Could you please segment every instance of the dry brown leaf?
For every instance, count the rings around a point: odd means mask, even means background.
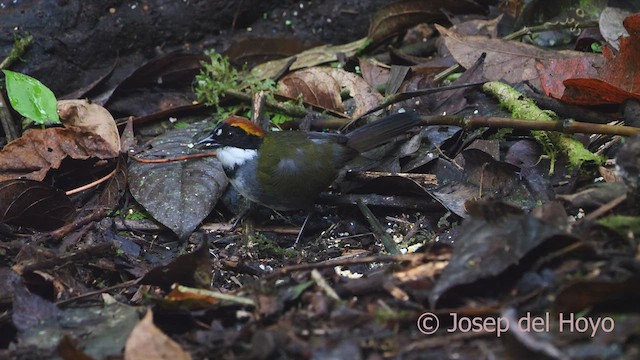
[[[565,50],[559,51],[545,50],[532,45],[499,39],[492,39],[481,36],[463,36],[436,24],[437,29],[443,37],[445,45],[455,60],[465,68],[470,68],[483,53],[487,54],[483,70],[484,77],[490,81],[505,81],[511,83],[516,83],[524,81],[528,81],[537,88],[541,88],[536,62],[543,59],[567,58],[593,56],[598,57],[602,55],[594,55],[581,52]]]
[[[431,23],[437,20],[445,19],[447,13],[452,14],[465,14],[483,11],[481,6],[477,5],[474,1],[464,0],[451,1],[447,0],[407,0],[403,1],[389,1],[387,5],[382,6],[374,15],[371,21],[368,36],[375,45],[384,40],[399,34],[416,25],[422,23]]]
[[[75,128],[48,128],[46,129],[31,129],[26,131],[23,136],[7,144],[0,152],[0,181],[19,178],[38,180],[44,179],[48,171],[52,168],[58,168],[66,157],[83,160],[92,157],[103,159],[109,159],[118,156],[118,152],[113,149],[112,145],[101,137],[91,132]]]
[[[303,68],[310,67],[338,60],[338,54],[344,54],[347,58],[356,54],[358,50],[362,48],[366,45],[368,38],[363,38],[350,43],[338,45],[324,45],[312,48],[295,55],[296,60],[288,69],[295,70]],[[280,72],[294,56],[271,61],[258,65],[252,69],[251,73],[262,79],[273,77]]]
[[[125,360],[143,360],[147,359],[151,360],[160,359],[183,360],[191,359],[190,354],[184,351],[179,344],[172,340],[154,325],[153,320],[153,314],[150,309],[141,322],[136,325],[126,342],[124,356]]]
[[[291,98],[295,98],[300,94],[305,103],[341,114],[356,118],[379,104],[383,97],[363,79],[357,75],[338,68],[320,67],[315,67],[294,72],[289,74],[278,83],[278,94]],[[355,101],[355,110],[351,115],[347,115],[340,95],[345,89]]]
[[[110,113],[103,107],[85,100],[78,99],[76,100],[64,100],[58,101],[57,107],[61,122],[66,127],[73,127],[92,132],[104,138],[116,153],[119,152],[121,147],[119,133],[114,119]]]
[[[389,67],[384,67],[380,64],[364,58],[359,58],[359,64],[361,69],[361,73],[363,78],[372,87],[376,88],[379,86],[384,86],[388,82],[390,75]]]

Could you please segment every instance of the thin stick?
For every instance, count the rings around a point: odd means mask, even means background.
[[[337,301],[341,300],[339,296],[336,292],[322,275],[316,268],[311,271],[311,278],[315,281],[316,285],[324,291],[327,296]]]
[[[72,231],[80,227],[93,222],[102,218],[106,215],[107,211],[106,209],[98,209],[88,215],[78,219],[73,222],[73,223],[65,225],[55,230],[45,234],[45,240],[58,240],[70,233]]]
[[[588,123],[580,122],[572,120],[556,121],[539,121],[535,120],[498,117],[487,117],[483,116],[469,117],[455,115],[443,115],[439,116],[421,116],[421,123],[426,126],[437,125],[449,125],[458,126],[470,130],[481,127],[498,128],[508,128],[528,130],[536,130],[555,131],[567,134],[579,133],[630,136],[640,134],[640,128],[627,126],[611,125]]]
[[[302,264],[286,266],[281,268],[277,271],[266,276],[267,279],[295,272],[334,267],[339,266],[344,266],[375,263],[400,262],[413,262],[418,260],[439,261],[449,260],[449,257],[437,257],[429,258],[422,254],[411,253],[413,254],[386,255],[376,256],[370,256],[352,259],[352,258],[340,260],[328,260],[323,262]]]
[[[33,42],[33,35],[28,35],[24,37],[16,40],[15,44],[8,56],[0,63],[0,69],[5,69],[9,67],[14,61],[21,58],[24,53]]]
[[[82,186],[68,191],[66,191],[66,195],[69,196],[78,193],[96,186],[108,180],[112,177],[113,177],[117,170],[118,169],[114,169],[113,171],[101,178],[88,184]]]
[[[216,155],[215,152],[208,152],[206,153],[202,153],[192,154],[174,157],[170,158],[154,159],[150,159],[140,158],[130,155],[131,159],[137,162],[144,163],[165,163],[181,161],[192,159],[201,158],[212,157]]]
[[[4,131],[7,143],[12,141],[18,138],[19,136],[18,132],[16,128],[14,120],[3,96],[0,93],[0,122],[2,123],[2,127]]]
[[[447,86],[438,87],[421,89],[402,93],[397,93],[387,97],[378,105],[369,110],[357,118],[348,123],[345,127],[346,128],[355,122],[364,117],[393,104],[416,97],[451,90],[474,86],[482,85],[486,82],[475,82],[471,83],[466,83]]]
[[[601,206],[597,209],[583,218],[580,223],[584,223],[593,221],[602,216],[623,202],[627,199],[627,194],[624,194],[616,198]]]
[[[124,282],[120,284],[115,285],[102,289],[89,292],[67,299],[56,302],[57,306],[63,305],[85,298],[93,296],[102,294],[110,291],[135,285],[143,278],[139,278]]]
[[[58,257],[41,261],[36,263],[30,264],[25,266],[21,269],[19,269],[18,273],[23,274],[44,269],[50,269],[61,264],[69,262],[78,262],[78,261],[96,256],[102,256],[112,248],[112,243],[100,243],[100,244]]]
[[[380,240],[387,251],[388,252],[393,255],[397,255],[401,253],[397,245],[389,235],[388,235],[383,227],[367,206],[364,203],[360,198],[357,202],[358,206],[365,217],[374,231],[375,236]]]

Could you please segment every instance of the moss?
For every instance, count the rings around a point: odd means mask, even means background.
[[[604,157],[594,154],[585,148],[583,144],[568,135],[550,131],[531,130],[531,132],[534,138],[541,144],[543,152],[542,157],[550,159],[550,164],[549,175],[553,174],[556,160],[560,153],[565,153],[568,158],[568,164],[570,169],[579,168],[586,162],[593,162],[597,164],[601,164],[605,161]],[[483,90],[495,96],[499,101],[501,106],[505,107],[511,113],[514,118],[536,121],[558,121],[555,113],[551,111],[541,109],[530,99],[524,96],[509,85],[499,82],[488,82],[483,85]]]
[[[253,248],[258,252],[260,256],[266,257],[270,257],[278,259],[282,259],[291,258],[299,256],[298,252],[292,249],[284,249],[274,241],[268,238],[262,234],[257,233],[249,236],[249,242],[248,246]]]
[[[563,136],[560,138],[561,144],[561,148],[565,150],[568,156],[570,169],[573,167],[581,167],[582,164],[586,162],[592,162],[598,165],[602,164],[606,161],[605,157],[595,154],[586,149],[582,143],[575,139],[571,137],[567,136]]]
[[[272,93],[276,90],[276,85],[274,81],[270,79],[261,80],[250,73],[246,72],[240,72],[232,66],[227,58],[218,53],[213,50],[209,50],[204,53],[210,60],[201,62],[202,70],[195,78],[195,82],[194,91],[198,100],[206,105],[215,106],[221,112],[219,108],[220,99],[224,97],[228,92],[236,92],[255,93],[263,90]]]
[[[219,106],[220,100],[226,96],[232,97],[250,103],[253,94],[262,91],[267,92],[265,101],[267,108],[272,109],[267,114],[272,119],[272,123],[278,125],[297,117],[301,117],[307,114],[301,97],[295,100],[277,102],[273,95],[278,87],[272,79],[261,79],[254,74],[246,71],[239,71],[232,66],[227,58],[213,51],[214,50],[205,51],[205,55],[209,57],[209,61],[202,61],[202,70],[195,78],[194,91],[199,102],[216,107],[217,119],[224,119],[241,111],[241,106],[233,105],[223,108]],[[249,111],[245,116],[249,117]]]

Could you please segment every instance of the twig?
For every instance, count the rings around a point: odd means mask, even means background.
[[[55,230],[45,234],[45,240],[58,240],[70,233],[72,231],[80,227],[90,223],[96,220],[101,219],[107,214],[107,209],[99,209],[86,216],[76,220],[72,223],[61,227]]]
[[[278,112],[296,117],[303,117],[308,113],[304,107],[292,104],[281,103],[270,97],[267,97],[265,104],[267,107],[272,109]],[[252,95],[241,91],[231,90],[226,90],[225,93],[227,95],[250,104],[252,101]]]
[[[256,304],[251,298],[245,297],[203,289],[189,287],[181,285],[174,286],[172,290],[176,290],[182,293],[186,292],[210,298],[213,298],[218,300],[227,301],[243,305],[256,306]]]
[[[598,21],[587,21],[583,23],[576,22],[575,19],[567,19],[567,22],[547,22],[543,24],[535,26],[527,27],[526,26],[519,30],[504,37],[503,36],[503,40],[512,40],[526,35],[530,35],[534,33],[553,30],[574,29],[579,29],[593,27],[598,27]]]
[[[385,230],[377,219],[364,203],[361,199],[356,202],[358,206],[365,217],[374,231],[374,235],[382,242],[385,248],[390,254],[395,255],[400,254],[400,251],[396,244],[391,237],[387,234]]]
[[[436,261],[449,260],[440,257],[428,258],[423,254],[412,253],[412,254],[387,255],[371,256],[356,258],[352,258],[337,260],[329,260],[316,263],[301,264],[286,266],[273,273],[269,274],[264,278],[269,279],[279,276],[295,272],[304,271],[315,269],[330,268],[338,266],[345,266],[375,263],[400,262],[414,262],[420,260]]]
[[[269,125],[268,121],[262,121],[264,113],[264,107],[267,96],[267,91],[261,90],[253,94],[252,107],[251,121],[257,124],[263,129],[267,130]]]
[[[582,219],[580,223],[588,223],[593,221],[602,216],[623,202],[627,199],[627,194],[624,194],[604,204],[594,211],[587,215]]]
[[[567,134],[579,133],[630,136],[640,134],[640,128],[627,126],[597,124],[580,122],[572,120],[554,121],[540,121],[525,119],[521,119],[498,117],[490,117],[482,116],[468,117],[456,115],[440,115],[438,116],[421,116],[421,124],[425,126],[438,125],[449,125],[461,127],[467,130],[475,129],[480,127],[499,128],[507,128],[529,130],[536,130],[555,131]]]
[[[0,69],[5,69],[9,67],[14,61],[21,58],[33,41],[33,35],[27,35],[23,37],[18,39],[17,39],[14,46],[9,54],[0,64]]]
[[[101,256],[105,254],[105,251],[112,249],[112,243],[102,243],[95,246],[83,249],[67,255],[27,265],[22,268],[17,270],[18,273],[23,274],[43,269],[49,269],[61,264],[68,262],[76,262],[82,259],[100,255]]]
[[[394,94],[384,98],[380,104],[369,110],[357,118],[348,123],[345,128],[349,126],[360,119],[377,111],[385,108],[390,105],[419,96],[427,95],[439,92],[474,86],[482,85],[486,82],[474,82],[472,83],[468,83],[446,86],[422,89],[406,92]]]
[[[329,284],[319,271],[316,269],[311,270],[311,277],[314,281],[318,287],[319,287],[324,291],[327,296],[337,301],[341,300],[339,296],[333,288]]]
[[[67,191],[66,190],[66,195],[69,196],[78,193],[96,186],[108,180],[112,177],[113,177],[117,170],[118,169],[114,169],[113,171],[101,178],[90,183],[74,189]]]
[[[215,156],[215,152],[209,152],[205,153],[199,153],[180,156],[168,158],[156,159],[149,159],[141,158],[130,155],[130,158],[135,161],[141,163],[165,163],[181,161],[198,158],[202,158],[211,157]]]
[[[426,220],[426,216],[421,216],[416,222],[411,225],[411,227],[404,236],[403,239],[403,243],[407,242],[412,238],[414,237],[416,233],[420,230],[422,225],[425,221]]]
[[[16,129],[13,119],[3,96],[0,95],[0,121],[8,142],[18,138],[19,136],[18,132]],[[24,37],[17,39],[10,53],[0,64],[0,69],[6,69],[16,60],[21,58],[33,41],[33,36],[29,35]]]
[[[3,95],[0,93],[0,120],[7,142],[11,142],[19,137],[18,132],[16,128],[14,120],[8,107]]]
[[[143,278],[139,278],[124,282],[120,284],[115,285],[102,289],[89,292],[67,299],[56,302],[56,305],[60,306],[61,305],[65,305],[72,302],[89,297],[102,294],[110,291],[135,285]]]
[[[272,78],[272,80],[276,81],[276,82],[289,71],[290,67],[297,61],[297,55],[293,55],[295,56],[290,57],[278,72]]]

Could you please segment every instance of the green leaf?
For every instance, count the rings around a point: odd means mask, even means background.
[[[290,289],[290,300],[295,300],[303,294],[308,288],[312,286],[315,282],[310,280],[304,283],[299,284]]]
[[[57,111],[57,101],[53,92],[39,81],[29,76],[19,73],[7,70],[1,70],[5,73],[7,93],[11,104],[14,109],[23,116],[31,120],[36,124],[55,123],[60,123]]]

